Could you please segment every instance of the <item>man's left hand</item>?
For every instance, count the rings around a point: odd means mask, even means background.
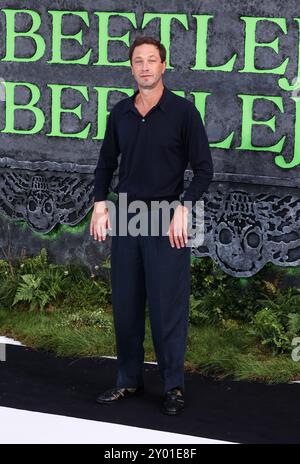
[[[172,247],[176,246],[178,248],[185,247],[188,241],[187,231],[188,219],[188,208],[182,205],[178,205],[175,210],[167,234],[169,236],[169,240]]]

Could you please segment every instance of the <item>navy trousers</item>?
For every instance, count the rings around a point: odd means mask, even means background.
[[[115,331],[118,368],[116,387],[135,387],[144,385],[143,371],[144,367],[144,349],[143,344],[145,332],[145,310],[147,301],[153,344],[159,369],[164,387],[164,392],[179,385],[184,391],[184,360],[187,340],[190,290],[191,281],[190,266],[191,248],[186,246],[182,248],[172,248],[168,236],[164,234],[168,229],[162,229],[160,212],[160,231],[158,236],[130,236],[121,236],[118,232],[118,222],[119,206],[117,202],[116,221],[116,228],[117,234],[112,236],[111,263],[112,303]],[[147,213],[150,227],[152,210],[148,209]],[[137,213],[128,213],[128,221]]]

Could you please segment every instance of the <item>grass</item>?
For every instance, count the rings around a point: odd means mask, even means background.
[[[256,341],[255,337],[251,336],[247,333],[246,327],[232,328],[229,330],[213,327],[198,327],[190,326],[189,344],[186,357],[186,363],[194,370],[203,374],[212,375],[218,378],[230,377],[239,380],[259,381],[269,383],[287,382],[293,380],[300,378],[300,363],[294,362],[289,355],[285,354],[273,356],[270,350]]]
[[[66,319],[66,314],[63,310],[49,313],[42,313],[19,311],[12,311],[0,309],[0,334],[14,338],[26,345],[34,348],[53,352],[58,356],[87,356],[91,357],[108,356],[116,356],[115,340],[113,328],[111,330],[94,327],[81,327],[63,326],[61,323]],[[151,336],[149,333],[149,321],[147,321],[148,326],[147,335],[145,338],[145,347],[147,344],[147,361],[153,360],[154,354],[151,348]],[[113,322],[111,313],[107,312],[107,319]]]
[[[273,356],[270,350],[257,342],[254,336],[248,334],[247,327],[234,325],[231,327],[199,326],[190,325],[189,328],[185,367],[187,372],[197,372],[206,375],[213,375],[218,379],[229,377],[238,380],[260,381],[270,383],[285,382],[300,379],[300,362],[294,362],[288,354]],[[0,334],[12,337],[33,348],[52,352],[59,356],[89,357],[116,356],[115,341],[111,311],[106,311],[105,317],[111,323],[111,328],[104,328],[84,325],[75,327],[71,324],[66,323],[67,311],[57,310],[49,312],[30,312],[16,309],[12,310],[0,309]],[[155,361],[155,355],[153,347],[149,320],[147,316],[146,321],[146,332],[144,345],[145,351],[145,361]]]

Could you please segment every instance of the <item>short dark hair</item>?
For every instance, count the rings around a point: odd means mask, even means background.
[[[158,40],[150,36],[138,36],[131,45],[129,49],[129,56],[131,64],[132,62],[132,58],[133,52],[136,47],[141,45],[144,44],[151,44],[157,47],[159,51],[161,62],[164,62],[166,59],[166,49],[164,45]]]

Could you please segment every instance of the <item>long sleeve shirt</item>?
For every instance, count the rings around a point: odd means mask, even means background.
[[[189,200],[194,204],[208,188],[213,176],[213,164],[208,140],[200,114],[194,104],[186,99],[175,94],[164,85],[163,93],[157,104],[151,108],[145,116],[141,115],[134,104],[135,98],[140,90],[136,90],[133,96],[123,99],[114,106],[109,115],[98,162],[95,170],[94,197],[95,201],[101,201],[106,199],[114,171],[119,167],[118,178],[119,182],[114,190],[115,193],[126,192],[129,200],[147,200],[178,199],[181,194],[181,201]],[[184,193],[184,173],[189,163],[193,172],[193,177],[188,187]]]

